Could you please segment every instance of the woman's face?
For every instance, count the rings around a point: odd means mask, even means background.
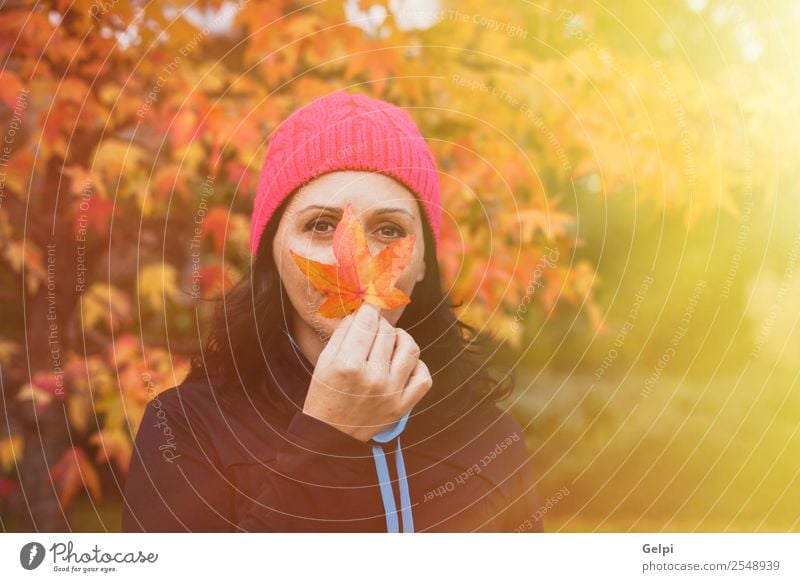
[[[322,317],[315,313],[326,297],[314,287],[300,270],[289,253],[289,248],[303,256],[323,263],[336,264],[333,250],[333,234],[348,202],[364,228],[367,242],[373,255],[389,244],[410,234],[416,235],[415,247],[408,265],[396,283],[396,287],[410,297],[416,283],[425,277],[423,222],[416,197],[411,191],[395,180],[382,174],[362,171],[337,171],[322,175],[303,186],[290,200],[280,220],[273,244],[273,257],[280,277],[294,309],[291,320],[294,331],[305,335],[300,327],[311,328],[323,341],[328,338],[341,320]],[[396,325],[406,305],[380,312],[392,325]]]

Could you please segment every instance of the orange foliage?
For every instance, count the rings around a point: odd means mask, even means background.
[[[364,302],[383,309],[389,309],[409,303],[410,299],[400,290],[393,286],[406,267],[413,251],[416,235],[409,235],[391,243],[373,256],[369,249],[361,222],[355,215],[351,205],[347,204],[333,236],[333,248],[337,261],[336,265],[325,264],[303,257],[290,249],[290,254],[298,266],[316,288],[327,296],[318,310],[319,315],[329,318],[342,317],[355,311]]]

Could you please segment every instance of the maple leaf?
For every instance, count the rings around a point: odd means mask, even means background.
[[[348,203],[334,233],[333,248],[337,265],[324,264],[302,256],[290,250],[290,254],[300,269],[315,287],[327,296],[316,312],[323,317],[332,318],[342,317],[354,312],[364,301],[381,309],[389,309],[409,303],[410,299],[399,289],[393,286],[407,265],[413,251],[416,235],[409,235],[384,247],[380,252],[373,256],[368,247],[363,227]]]
[[[80,299],[81,305],[82,324],[84,329],[93,329],[100,323],[105,323],[110,329],[115,330],[122,324],[129,322],[132,314],[130,301],[126,294],[114,287],[101,282],[95,282]]]
[[[4,472],[9,473],[21,462],[24,449],[24,438],[18,434],[14,434],[0,441],[0,467]]]
[[[228,227],[230,220],[228,211],[222,207],[214,207],[207,214],[202,224],[202,235],[204,238],[209,237],[213,240],[215,251],[220,254],[224,249]]]
[[[200,267],[194,275],[199,283],[199,297],[209,297],[215,292],[229,288],[236,282],[231,274],[229,269],[225,269],[221,264],[213,264]]]
[[[125,435],[121,429],[105,430],[95,433],[89,438],[89,442],[97,446],[96,460],[98,463],[114,461],[124,475],[127,473],[132,452],[132,447],[130,439]]]
[[[59,490],[59,499],[62,507],[66,509],[83,489],[87,489],[94,500],[101,500],[101,488],[99,475],[89,459],[82,449],[74,446],[67,449],[50,471],[51,478],[55,481]]]
[[[4,499],[10,497],[14,493],[20,490],[20,486],[19,483],[8,478],[0,476],[0,499]]]
[[[0,365],[9,365],[11,362],[13,357],[20,352],[20,347],[17,343],[0,338]]]
[[[139,294],[140,298],[146,301],[156,311],[164,309],[164,299],[178,300],[180,296],[180,291],[178,287],[178,271],[174,266],[166,263],[154,263],[140,269],[139,276]]]

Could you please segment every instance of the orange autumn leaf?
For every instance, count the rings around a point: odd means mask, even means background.
[[[82,449],[74,446],[67,449],[50,471],[51,477],[56,484],[59,491],[59,498],[62,508],[67,509],[83,488],[87,489],[94,500],[101,500],[101,488],[99,475],[89,459]]]
[[[9,497],[14,493],[20,490],[20,486],[18,482],[7,478],[0,475],[0,500],[5,499]]]
[[[341,317],[354,312],[364,301],[381,309],[389,309],[409,303],[410,299],[399,289],[393,286],[407,265],[413,251],[416,235],[409,235],[384,247],[380,252],[373,256],[369,249],[361,222],[356,217],[349,203],[334,233],[333,250],[338,264],[334,265],[321,263],[302,256],[290,250],[290,254],[300,269],[315,287],[326,295],[326,299],[318,309],[318,315],[329,318]]]
[[[122,430],[117,428],[109,430],[105,429],[93,434],[89,439],[90,443],[98,447],[96,455],[96,461],[97,463],[114,461],[123,474],[127,474],[132,453],[132,445],[130,440]]]

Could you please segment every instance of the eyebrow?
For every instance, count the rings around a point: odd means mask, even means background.
[[[377,215],[381,215],[395,213],[402,213],[413,219],[414,217],[412,213],[405,209],[398,207],[385,207],[375,210],[373,214]],[[321,205],[311,205],[303,209],[303,213],[311,209],[324,210],[330,211],[334,213],[340,214],[344,211],[339,207]]]

